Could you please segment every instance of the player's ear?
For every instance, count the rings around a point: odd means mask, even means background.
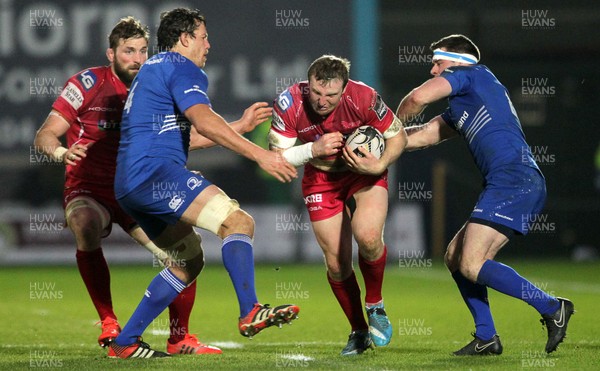
[[[189,43],[188,37],[189,39],[190,35],[188,33],[184,32],[182,33],[181,33],[179,37],[179,41],[182,46],[187,47]]]
[[[107,48],[106,52],[106,56],[110,63],[113,63],[114,61],[115,54],[113,49],[111,48]]]

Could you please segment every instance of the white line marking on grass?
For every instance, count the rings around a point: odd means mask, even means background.
[[[309,357],[302,354],[284,354],[280,356],[280,358],[292,360],[297,361],[312,361],[316,360],[312,357]]]
[[[210,345],[225,349],[239,349],[244,348],[244,345],[240,343],[232,341],[223,341],[221,342],[210,342]]]
[[[290,347],[308,345],[332,345],[347,344],[344,342],[333,342],[317,341],[314,341],[310,342],[264,342],[266,343],[260,342],[261,347],[262,346],[279,346]]]

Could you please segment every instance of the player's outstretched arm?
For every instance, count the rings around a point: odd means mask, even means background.
[[[284,182],[288,182],[297,177],[297,170],[290,164],[278,153],[269,151],[262,148],[251,142],[233,130],[225,121],[222,117],[215,112],[207,104],[196,104],[187,109],[184,113],[185,115],[199,133],[212,141],[246,157],[258,163],[259,166],[280,181]]]
[[[430,120],[427,124],[413,126],[406,128],[406,130],[408,141],[406,146],[406,150],[409,151],[417,150],[426,148],[430,146],[435,145],[443,141],[454,137],[458,135],[458,132],[453,129],[442,119],[441,115],[439,115]]]
[[[434,77],[413,90],[403,98],[396,111],[396,116],[404,123],[410,122],[414,117],[422,112],[429,104],[449,96],[452,92],[452,88],[449,82],[444,77]]]
[[[272,109],[267,102],[256,102],[247,108],[240,119],[229,124],[230,127],[239,134],[244,134],[253,130],[259,125],[269,119],[272,114]],[[216,143],[202,135],[192,126],[190,141],[190,146],[189,150],[192,150],[208,148],[216,145]]]
[[[36,134],[34,141],[34,145],[37,151],[41,151],[58,162],[63,162],[68,165],[76,165],[77,162],[86,156],[87,146],[75,144],[69,150],[63,146],[59,138],[65,135],[70,126],[69,122],[56,110],[52,110]]]

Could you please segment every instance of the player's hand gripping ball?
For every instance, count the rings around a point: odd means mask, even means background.
[[[363,147],[377,158],[380,158],[385,148],[385,142],[382,134],[374,127],[365,125],[359,127],[346,138],[346,145],[356,154],[361,157],[365,157],[358,149],[358,147]]]

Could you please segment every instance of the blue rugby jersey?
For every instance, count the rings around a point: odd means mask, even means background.
[[[511,102],[506,89],[486,66],[479,64],[470,66],[457,66],[448,68],[440,75],[450,83],[453,91],[448,98],[449,106],[442,116],[445,122],[456,130],[463,136],[478,167],[485,178],[493,170],[501,166],[509,164],[522,164],[539,170],[537,165],[526,142],[517,114]]]
[[[125,104],[121,125],[121,136],[117,160],[115,183],[115,193],[117,198],[123,197],[149,178],[148,166],[157,161],[166,160],[184,167],[187,161],[190,137],[190,123],[182,113],[195,104],[211,104],[207,95],[208,79],[204,71],[179,53],[164,52],[147,59],[132,83],[128,98]]]

